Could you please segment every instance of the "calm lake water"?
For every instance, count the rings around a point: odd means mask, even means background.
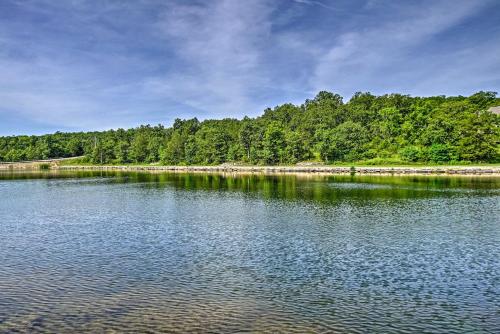
[[[199,174],[83,173],[5,173],[0,173],[0,332],[212,332],[431,333],[499,333],[500,326],[500,178],[319,176],[313,177],[281,176],[230,176]]]

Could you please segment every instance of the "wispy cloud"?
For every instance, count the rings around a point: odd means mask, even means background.
[[[419,62],[425,44],[430,42],[440,34],[453,27],[485,8],[491,1],[474,2],[466,1],[434,1],[416,6],[398,6],[394,8],[393,19],[367,29],[361,28],[346,32],[334,38],[334,42],[318,60],[314,74],[311,78],[310,84],[317,90],[322,89],[336,89],[344,93],[362,90],[383,91],[389,89],[399,89],[412,87],[411,81],[415,82],[418,77],[419,70],[429,74],[425,69],[433,64],[432,59],[439,55],[434,55],[425,58],[428,63],[420,64],[421,68],[408,68],[409,65],[413,65]],[[446,57],[454,57],[451,53],[447,52]],[[401,72],[407,75],[401,77]],[[449,49],[455,48],[451,45]]]
[[[208,112],[207,108],[216,113],[225,114],[238,108],[250,111],[260,104],[251,98],[260,87],[269,85],[269,79],[265,74],[266,70],[263,55],[271,35],[271,15],[273,8],[267,1],[234,1],[226,0],[209,2],[202,5],[196,4],[191,5],[175,4],[170,5],[160,19],[158,24],[166,40],[171,45],[178,62],[184,66],[147,81],[149,87],[160,93],[203,112]]]
[[[335,9],[334,7],[326,4],[320,1],[310,0],[292,0],[297,3],[302,4],[313,6],[318,6],[329,9]]]
[[[393,91],[416,94],[465,94],[481,89],[500,90],[500,59],[496,56],[500,51],[499,3],[493,0],[398,2],[379,0],[348,0],[340,1],[310,0],[280,0],[146,1],[128,2],[109,0],[101,2],[76,1],[58,2],[46,0],[8,0],[0,2],[0,134],[9,133],[130,127],[145,123],[171,123],[175,117],[217,118],[259,114],[266,107],[289,101],[299,103],[321,89],[336,91],[347,97],[358,90],[382,93]]]
[[[99,129],[139,124],[156,118],[144,113],[142,108],[148,108],[148,100],[158,99],[141,92],[142,87],[133,73],[147,72],[155,68],[130,50],[137,45],[141,46],[139,41],[128,33],[118,29],[124,27],[119,23],[129,8],[119,3],[107,3],[91,7],[88,2],[79,1],[57,4],[52,2],[38,1],[13,1],[9,10],[19,12],[20,18],[3,21],[0,33],[0,118],[25,120],[39,124],[41,128],[68,129]],[[16,133],[16,129],[6,129],[2,127],[1,131],[5,133]],[[110,19],[116,26],[110,25]],[[142,23],[137,22],[137,28]]]

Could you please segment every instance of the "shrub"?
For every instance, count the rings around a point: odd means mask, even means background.
[[[429,160],[432,162],[440,163],[444,162],[448,162],[454,160],[458,160],[457,154],[455,149],[451,146],[447,144],[433,144],[429,149]]]
[[[371,159],[367,160],[361,162],[364,164],[369,165],[395,165],[402,164],[403,162],[401,159],[392,157],[388,158],[384,158],[378,157],[376,158]]]
[[[422,159],[422,153],[421,151],[418,147],[414,146],[406,146],[408,147],[404,147],[400,152],[400,155],[403,161],[410,162],[416,162]]]

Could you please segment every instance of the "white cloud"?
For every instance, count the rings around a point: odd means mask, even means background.
[[[83,63],[77,59],[63,57],[58,59],[52,59],[42,55],[27,59],[17,59],[0,55],[0,66],[1,70],[0,83],[0,116],[4,114],[30,120],[34,122],[63,128],[86,129],[100,129],[124,125],[130,126],[133,119],[128,108],[124,106],[124,101],[131,100],[130,91],[137,91],[141,87],[136,83],[131,87],[116,85],[102,77],[101,72],[104,68],[96,65]],[[118,56],[115,62],[121,62]]]
[[[434,2],[419,3],[419,7],[404,5],[396,12],[392,20],[383,21],[378,25],[370,28],[358,27],[335,38],[333,43],[318,60],[315,70],[310,83],[316,90],[326,89],[339,91],[343,93],[358,90],[371,90],[386,89],[399,85],[400,90],[402,82],[391,82],[391,76],[401,79],[414,80],[417,73],[413,72],[407,78],[403,78],[395,72],[409,70],[395,65],[406,61],[410,63],[419,57],[418,46],[473,15],[488,4],[488,2],[456,1],[432,1]],[[383,83],[384,87],[373,87],[378,82]],[[409,83],[403,83],[407,88]],[[391,65],[395,66],[391,72]]]
[[[328,5],[323,2],[315,0],[292,0],[297,3],[302,4],[313,6],[318,6],[329,9],[336,9],[332,6]]]
[[[274,8],[274,2],[262,0],[240,2],[220,0],[200,5],[185,5],[180,2],[157,6],[159,21],[143,23],[145,44],[136,46],[137,42],[107,23],[122,22],[132,14],[120,4],[100,7],[90,11],[83,1],[54,7],[49,2],[43,11],[35,2],[24,2],[20,4],[24,10],[37,15],[48,15],[56,28],[64,32],[60,40],[51,35],[42,35],[43,44],[36,40],[23,41],[18,34],[18,22],[8,23],[8,30],[0,34],[0,69],[0,114],[15,114],[22,118],[54,126],[79,129],[98,129],[121,126],[134,126],[142,123],[169,122],[176,117],[238,117],[243,114],[259,114],[268,103],[254,98],[257,91],[267,89],[272,83],[271,73],[266,72],[264,56],[271,34],[271,14]],[[144,54],[147,50],[138,49],[138,55],[129,54],[127,47],[148,47],[163,43],[161,50],[168,50],[166,58]],[[25,50],[30,54],[19,58],[12,55],[20,50]],[[79,43],[88,43],[88,47],[80,47]],[[37,28],[28,24],[25,28]],[[158,116],[160,108],[164,113]],[[131,22],[119,27],[127,27]]]
[[[189,5],[175,4],[168,7],[158,24],[162,30],[165,38],[175,52],[177,58],[176,63],[182,64],[181,68],[174,69],[160,77],[154,77],[146,82],[147,87],[174,100],[204,112],[212,111],[211,115],[218,114],[234,115],[238,111],[252,112],[262,104],[251,97],[255,91],[270,84],[271,78],[266,75],[263,57],[271,32],[271,23],[270,16],[274,7],[267,1],[240,1],[222,0],[206,2],[202,5]]]
[[[491,43],[491,41],[484,42],[473,47],[467,47],[448,54],[436,56],[432,64],[417,64],[411,70],[412,75],[417,78],[414,82],[412,90],[417,94],[426,95],[435,95],[439,94],[448,95],[469,95],[480,90],[490,90],[497,91],[500,84],[500,62],[498,56],[500,53],[500,38],[497,37],[497,43]]]
[[[463,39],[461,46],[453,45],[449,39],[437,40],[447,31],[471,19],[477,29],[477,14],[494,1],[430,1],[406,3],[371,1],[354,9],[350,1],[336,3],[319,0],[278,1],[270,0],[236,1],[232,0],[156,2],[108,2],[98,5],[82,1],[56,3],[46,0],[18,2],[19,12],[0,23],[0,122],[18,124],[25,120],[40,124],[45,128],[97,129],[135,126],[140,124],[162,122],[168,124],[176,117],[218,118],[260,114],[264,108],[289,101],[299,103],[323,89],[339,92],[346,97],[358,90],[382,93],[393,91],[415,94],[461,94],[471,89],[498,89],[499,51],[500,42],[494,28],[479,41]],[[339,10],[323,10],[321,4],[331,7],[335,5]],[[340,9],[353,15],[338,13]]]

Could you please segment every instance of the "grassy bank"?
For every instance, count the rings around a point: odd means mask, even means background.
[[[262,167],[266,168],[281,167],[359,167],[377,167],[386,168],[399,167],[422,168],[430,168],[471,167],[500,167],[500,163],[479,163],[461,162],[439,163],[411,163],[398,160],[389,160],[372,159],[370,160],[363,160],[355,162],[339,162],[331,164],[325,164],[315,161],[308,161],[297,164],[282,164],[269,166],[263,165],[254,165],[241,162],[222,164],[224,165],[192,165],[198,167],[202,166],[213,167],[219,166],[236,167]],[[57,163],[61,166],[126,166],[133,167],[170,166],[168,165],[164,165],[159,162],[149,164],[141,163],[115,163],[97,164],[90,162],[83,158],[78,159],[64,160]],[[189,167],[189,165],[176,165],[179,167]]]
[[[496,176],[500,177],[500,166],[413,166],[409,167],[395,166],[386,167],[374,166],[269,166],[247,166],[229,165],[207,166],[172,166],[150,165],[66,165],[64,166],[56,166],[55,169],[80,171],[85,170],[122,171],[170,172],[193,173],[239,173],[243,174],[250,173],[281,174],[358,174],[385,175],[483,175]]]
[[[372,161],[345,162],[327,165],[312,161],[304,162],[294,165],[253,165],[241,163],[230,163],[215,165],[163,165],[159,163],[147,164],[142,163],[118,164],[93,164],[84,158],[79,158],[37,161],[7,164],[0,164],[0,170],[82,170],[137,171],[178,172],[196,172],[265,173],[293,173],[312,174],[316,173],[335,174],[350,174],[354,173],[365,174],[422,174],[469,175],[491,175],[500,176],[500,163],[469,164],[465,163],[441,164],[408,163],[376,164]]]

